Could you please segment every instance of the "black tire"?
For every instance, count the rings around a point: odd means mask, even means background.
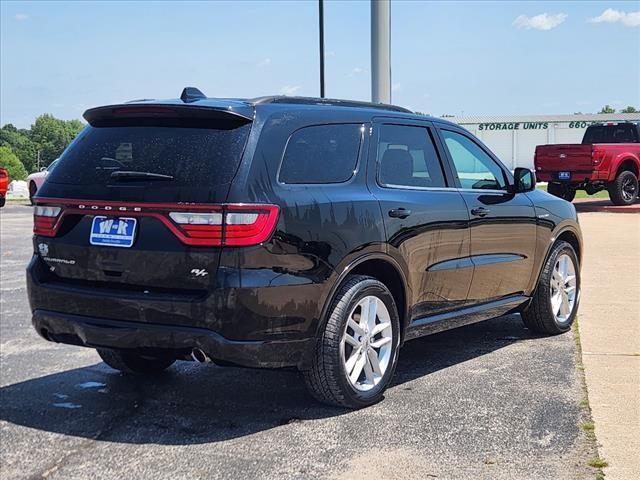
[[[6,198],[4,196],[0,196],[0,208],[4,206],[6,202]]]
[[[573,201],[576,194],[576,190],[571,188],[568,186],[563,184],[550,182],[547,187],[547,192],[555,196],[563,199],[569,202]]]
[[[34,200],[33,198],[37,192],[37,187],[34,182],[30,182],[29,187],[29,198],[31,205],[34,205]]]
[[[303,373],[306,385],[311,395],[319,401],[331,405],[357,409],[368,406],[380,401],[394,374],[397,362],[400,336],[400,323],[394,298],[384,284],[372,277],[358,275],[348,276],[335,295],[327,312],[327,318],[319,334],[316,345],[311,369]],[[342,358],[341,341],[345,334],[348,317],[361,299],[370,295],[375,296],[384,303],[389,313],[392,332],[391,352],[388,366],[378,384],[371,389],[365,392],[356,389],[348,379]]]
[[[540,275],[536,289],[530,304],[521,314],[525,326],[534,332],[551,335],[556,335],[569,331],[577,313],[580,296],[580,271],[577,256],[572,246],[568,242],[558,241],[553,247]],[[565,322],[558,321],[552,309],[550,288],[554,267],[559,256],[566,253],[574,263],[576,282],[576,296],[573,308]]]
[[[615,180],[608,185],[608,190],[611,201],[616,205],[631,205],[638,199],[638,179],[634,173],[630,171],[623,171],[618,174]]]
[[[127,374],[138,375],[148,375],[157,374],[169,368],[176,360],[176,358],[168,355],[151,355],[141,354],[133,350],[118,350],[97,348],[97,351],[103,361],[112,368]]]

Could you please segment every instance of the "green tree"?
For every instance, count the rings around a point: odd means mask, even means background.
[[[0,128],[0,145],[9,146],[13,152],[20,160],[28,172],[34,172],[37,168],[37,156],[38,146],[30,139],[29,130],[19,130],[10,123]]]
[[[632,106],[628,106],[620,111],[622,112],[620,113],[640,113],[640,111],[634,107]]]
[[[9,146],[4,145],[0,147],[0,167],[7,169],[11,181],[12,180],[23,180],[27,177],[27,172],[24,166],[17,156],[13,152]]]
[[[30,138],[37,146],[40,153],[41,166],[47,166],[54,160],[59,157],[62,152],[82,129],[84,125],[78,120],[71,120],[67,121],[58,119],[49,114],[44,114],[39,116],[31,127]]]
[[[602,114],[611,114],[616,113],[616,110],[608,104],[604,106],[599,113]]]

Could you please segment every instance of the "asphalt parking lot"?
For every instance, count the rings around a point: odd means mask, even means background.
[[[382,403],[358,412],[325,407],[311,400],[296,372],[235,369],[179,362],[165,374],[152,379],[128,378],[105,366],[93,350],[44,342],[31,327],[23,272],[31,253],[31,207],[10,205],[0,211],[1,244],[0,357],[0,479],[77,479],[358,478],[492,478],[578,479],[595,478],[596,472],[585,463],[597,453],[579,425],[587,419],[581,403],[585,398],[573,333],[550,338],[535,336],[523,327],[518,316],[505,317],[410,342],[402,349],[395,382]]]

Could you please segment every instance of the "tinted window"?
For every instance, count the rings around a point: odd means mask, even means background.
[[[363,126],[359,124],[336,124],[305,127],[293,133],[288,142],[285,150],[279,175],[279,180],[284,183],[291,184],[308,184],[337,183],[344,182],[351,178],[355,170],[363,131]]]
[[[506,188],[506,179],[502,168],[476,143],[464,135],[452,131],[442,130],[442,134],[458,175],[462,188],[473,189],[497,189],[501,190]]]
[[[197,201],[206,201],[211,189],[217,185],[228,184],[235,175],[250,127],[246,125],[229,128],[199,128],[171,126],[135,125],[119,126],[87,127],[63,154],[47,178],[47,183],[63,184],[76,187],[83,187],[86,192],[103,192],[114,191],[112,187],[143,186],[150,201],[153,197],[192,198]],[[171,176],[173,180],[152,182],[143,180],[124,181],[111,178],[111,174],[117,171],[147,172]],[[171,194],[182,189],[183,195]]]
[[[381,125],[378,146],[378,177],[380,184],[387,186],[424,187],[442,187],[446,186],[440,161],[434,146],[429,130],[423,127],[392,125]]]
[[[638,142],[637,131],[637,126],[630,124],[619,124],[617,125],[594,125],[587,128],[583,140],[582,144],[613,143],[633,143]]]

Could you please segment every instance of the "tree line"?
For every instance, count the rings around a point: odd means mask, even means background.
[[[11,179],[24,180],[28,174],[48,165],[57,158],[82,129],[85,125],[79,120],[60,120],[49,114],[43,114],[36,118],[35,122],[27,129],[19,129],[10,123],[0,127],[0,166],[7,169]]]

